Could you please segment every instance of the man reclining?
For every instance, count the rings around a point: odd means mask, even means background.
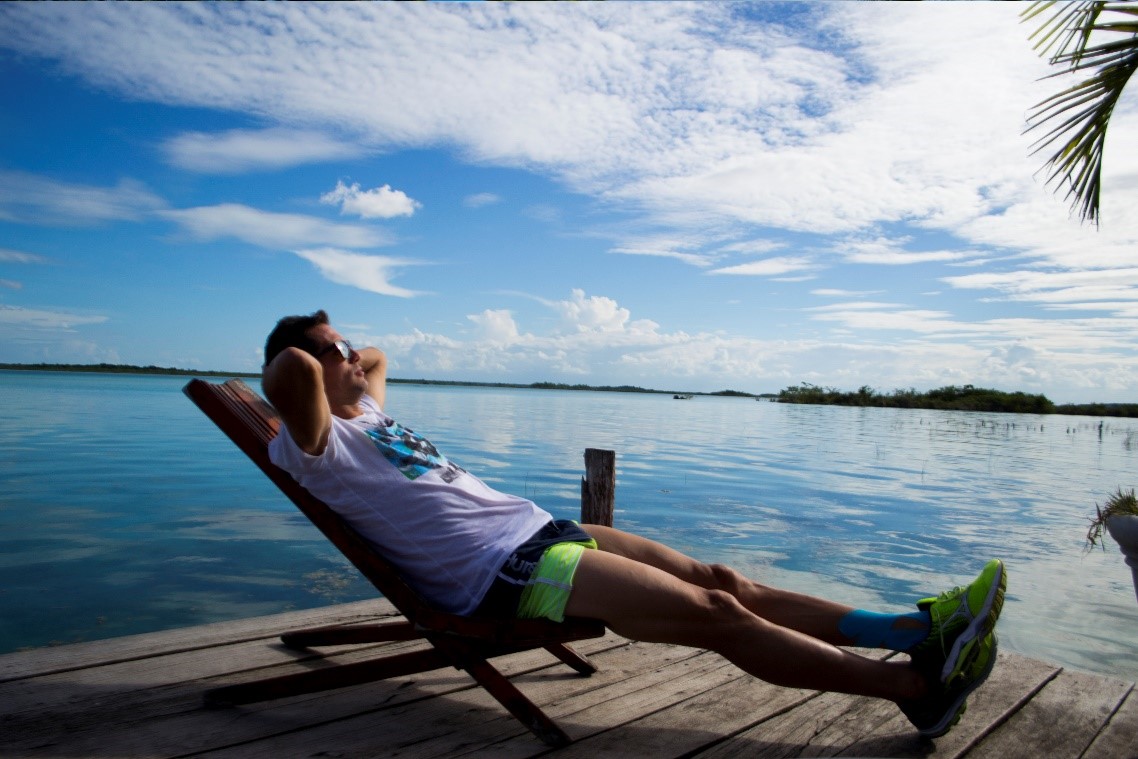
[[[975,582],[917,602],[914,613],[877,613],[761,584],[726,566],[702,563],[659,543],[616,529],[556,520],[528,499],[498,492],[449,460],[423,437],[384,414],[387,358],[374,346],[355,350],[331,325],[325,311],[282,318],[266,341],[263,389],[283,420],[284,430],[270,443],[270,459],[330,506],[400,571],[406,581],[439,609],[459,614],[562,620],[565,615],[598,619],[624,637],[714,650],[748,673],[774,684],[876,697],[895,701],[923,737],[941,736],[960,720],[967,696],[985,680],[997,658],[995,627],[1003,602],[1007,574],[1000,560],[989,561]],[[908,653],[910,661],[879,661],[844,649],[848,646],[884,648]]]

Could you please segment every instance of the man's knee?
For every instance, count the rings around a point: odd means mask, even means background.
[[[751,615],[743,606],[735,595],[727,590],[715,588],[704,588],[702,592],[703,616],[710,622],[732,623],[747,620]]]
[[[707,587],[724,591],[737,598],[744,584],[750,582],[736,570],[724,564],[705,564],[705,571],[709,579]]]
[[[711,588],[724,591],[739,599],[746,598],[748,605],[755,602],[761,602],[774,599],[777,594],[777,590],[750,579],[731,567],[721,564],[708,564],[703,566],[708,580],[705,586]]]

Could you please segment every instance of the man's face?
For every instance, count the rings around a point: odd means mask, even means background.
[[[325,392],[333,408],[340,405],[355,405],[366,391],[368,386],[365,373],[360,364],[360,355],[353,350],[348,359],[344,359],[340,351],[334,348],[327,350],[337,341],[343,340],[342,336],[329,325],[323,324],[310,329],[307,334],[317,343],[316,353],[323,370]]]

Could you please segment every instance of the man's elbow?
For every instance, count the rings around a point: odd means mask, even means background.
[[[262,375],[262,383],[266,396],[275,406],[279,401],[302,394],[318,386],[322,386],[322,370],[318,361],[312,356],[299,348],[289,347],[277,355],[269,365],[264,368]]]

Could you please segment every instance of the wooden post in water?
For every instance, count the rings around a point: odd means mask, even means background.
[[[587,448],[584,453],[586,474],[581,483],[581,524],[595,524],[612,527],[613,523],[615,488],[615,451]]]

